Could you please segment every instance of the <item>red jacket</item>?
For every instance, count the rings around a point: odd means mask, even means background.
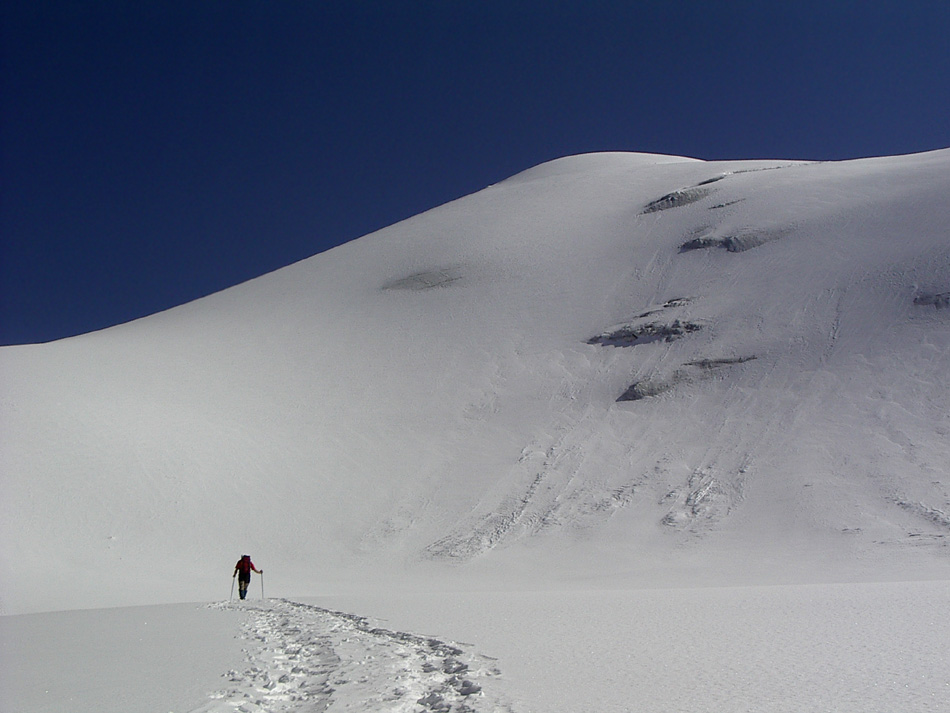
[[[240,573],[242,577],[249,578],[250,573],[253,569],[254,572],[260,572],[254,565],[249,556],[245,555],[236,564],[235,569],[235,573]]]

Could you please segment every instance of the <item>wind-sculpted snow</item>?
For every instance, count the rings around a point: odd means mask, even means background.
[[[734,473],[722,474],[715,473],[709,468],[691,474],[685,486],[671,490],[663,499],[664,504],[670,503],[670,510],[662,519],[663,524],[674,528],[700,533],[724,518],[741,503],[745,476],[747,466],[741,465]]]
[[[583,422],[561,430],[553,444],[544,451],[528,445],[506,477],[507,487],[488,497],[448,535],[429,545],[424,552],[427,558],[460,562],[471,560],[497,547],[507,546],[520,539],[557,531],[566,528],[578,531],[591,531],[608,520],[617,512],[633,504],[640,489],[649,479],[641,477],[631,478],[629,473],[599,474],[599,478],[588,478],[584,470],[586,453],[580,444],[592,435],[588,430],[593,424]]]
[[[929,533],[929,538],[939,539],[950,538],[950,511],[938,509],[921,502],[909,502],[902,500],[897,500],[897,504],[903,509],[916,515],[934,525],[945,532]],[[914,537],[920,537],[922,533],[914,533]]]
[[[447,286],[460,279],[462,275],[460,268],[453,267],[441,269],[424,271],[387,283],[383,289],[392,290],[425,290]]]
[[[513,710],[492,692],[492,679],[501,675],[493,659],[469,652],[459,646],[435,639],[373,626],[366,618],[285,600],[268,600],[218,604],[212,606],[247,609],[248,615],[242,636],[247,642],[245,667],[222,674],[228,684],[209,695],[209,701],[191,713],[293,713],[359,711],[406,713],[476,713],[480,711],[499,713]]]

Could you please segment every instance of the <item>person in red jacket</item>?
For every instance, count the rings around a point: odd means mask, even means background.
[[[254,565],[249,555],[244,554],[236,564],[232,578],[238,577],[239,593],[240,599],[245,600],[251,576],[252,571],[262,574],[263,570],[258,570]]]

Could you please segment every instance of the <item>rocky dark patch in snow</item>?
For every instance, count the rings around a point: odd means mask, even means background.
[[[785,230],[746,230],[733,235],[721,236],[714,234],[708,234],[687,240],[680,247],[678,252],[682,253],[697,250],[715,248],[723,248],[730,252],[743,252],[779,239],[786,236],[789,231]]]
[[[675,191],[665,195],[649,203],[642,209],[641,214],[647,214],[679,207],[700,201],[708,196],[713,190],[703,186],[696,186],[698,187],[687,188]]]
[[[213,606],[238,606],[249,611],[242,637],[248,640],[246,667],[241,671],[232,670],[225,675],[229,686],[211,695],[209,702],[191,713],[262,713],[318,711],[421,711],[469,713],[512,710],[486,690],[487,682],[500,674],[493,659],[464,651],[462,647],[438,639],[376,627],[363,617],[284,600],[269,600],[237,604],[225,603]]]
[[[462,278],[461,269],[454,267],[419,272],[383,285],[383,290],[402,290],[419,291],[448,286]]]
[[[690,381],[690,374],[685,370],[676,370],[671,376],[663,378],[651,378],[638,381],[631,385],[617,398],[617,402],[637,401],[658,396],[671,390],[678,385]]]
[[[666,321],[656,320],[645,322],[641,321],[687,305],[694,300],[688,297],[680,297],[670,299],[658,307],[649,309],[638,315],[636,319],[630,322],[615,326],[600,334],[587,340],[586,344],[605,346],[626,347],[660,341],[669,342],[702,329],[703,325],[697,322],[679,318],[667,319]]]
[[[725,178],[731,174],[725,173],[701,181],[693,186],[677,190],[667,194],[649,203],[642,209],[641,214],[647,214],[687,205],[701,200],[709,195],[713,191],[708,186]]]
[[[655,376],[635,382],[627,388],[621,396],[617,398],[617,402],[637,401],[658,396],[669,391],[681,384],[709,378],[716,370],[741,364],[758,358],[753,355],[740,357],[709,358],[694,360],[683,363],[683,368],[676,369],[670,376]]]
[[[686,252],[694,250],[725,247],[724,238],[711,235],[704,235],[694,238],[688,240],[680,246],[679,252]]]
[[[701,330],[702,326],[697,323],[676,319],[669,323],[653,322],[637,325],[626,325],[589,339],[587,343],[593,345],[620,347],[626,347],[660,341],[671,342],[688,334]]]
[[[933,306],[938,309],[950,307],[950,292],[936,293],[931,293],[925,292],[917,295],[914,299],[914,304],[921,306]]]

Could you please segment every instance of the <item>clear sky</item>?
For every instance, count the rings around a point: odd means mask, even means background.
[[[950,148],[950,3],[945,0],[706,1],[586,2],[231,0],[4,0],[0,16],[0,344],[46,341],[98,329],[175,306],[289,264],[478,189],[541,162],[576,153],[607,150],[645,151],[713,159],[753,158],[838,159]]]

